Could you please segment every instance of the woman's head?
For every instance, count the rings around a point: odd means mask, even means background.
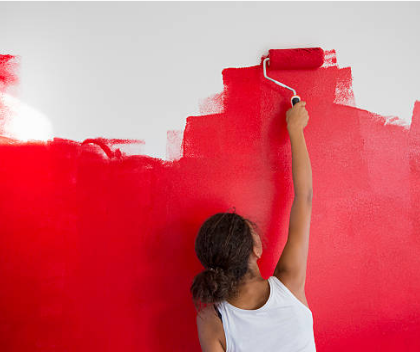
[[[249,264],[252,259],[257,260],[262,255],[262,243],[260,237],[256,231],[257,225],[249,220],[235,213],[218,213],[212,216],[205,221],[200,228],[195,241],[195,250],[198,258],[206,270],[196,276],[190,289],[196,309],[200,303],[217,303],[237,296],[239,283],[246,277],[252,278],[253,274]]]

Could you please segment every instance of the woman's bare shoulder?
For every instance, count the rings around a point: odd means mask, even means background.
[[[222,332],[224,337],[224,332],[222,323],[216,312],[213,305],[209,305],[199,311],[196,319],[199,338],[202,351],[223,352],[225,351],[222,341]]]

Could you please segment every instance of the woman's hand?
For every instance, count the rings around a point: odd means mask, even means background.
[[[291,108],[286,112],[286,116],[287,128],[290,133],[303,130],[306,126],[308,122],[309,118],[309,114],[305,107],[306,103],[305,101],[300,101]]]

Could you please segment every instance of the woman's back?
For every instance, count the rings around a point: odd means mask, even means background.
[[[270,287],[270,293],[267,302],[260,308],[253,310],[247,310],[236,307],[226,301],[219,303],[216,307],[222,320],[226,343],[226,352],[245,352],[249,351],[274,352],[312,352],[316,351],[313,329],[313,317],[310,309],[306,306],[275,276],[270,276],[268,280]]]

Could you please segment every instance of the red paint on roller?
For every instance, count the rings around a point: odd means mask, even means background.
[[[264,78],[259,65],[253,67],[223,69],[224,92],[217,100],[223,103],[224,111],[213,114],[188,117],[182,144],[183,157],[179,161],[169,162],[146,156],[126,156],[117,153],[104,138],[94,145],[59,139],[43,144],[28,143],[0,145],[0,259],[0,351],[200,351],[194,309],[189,292],[193,278],[202,268],[194,252],[194,239],[201,224],[208,216],[235,206],[237,212],[256,221],[269,244],[259,263],[263,277],[271,275],[286,239],[293,192],[290,143],[285,125],[285,114],[290,105],[284,90]],[[316,343],[319,351],[420,351],[418,335],[420,323],[419,279],[420,219],[420,101],[416,102],[410,129],[385,123],[385,118],[367,111],[334,103],[337,81],[351,80],[351,69],[331,66],[317,70],[272,72],[273,78],[299,89],[310,115],[305,134],[312,165],[314,194],[306,287],[306,295],[313,314]]]
[[[315,48],[308,48],[286,49],[269,49],[269,67],[272,69],[281,69],[285,70],[290,69],[314,69],[319,67],[323,65],[324,59],[324,52],[322,48],[319,47]]]

